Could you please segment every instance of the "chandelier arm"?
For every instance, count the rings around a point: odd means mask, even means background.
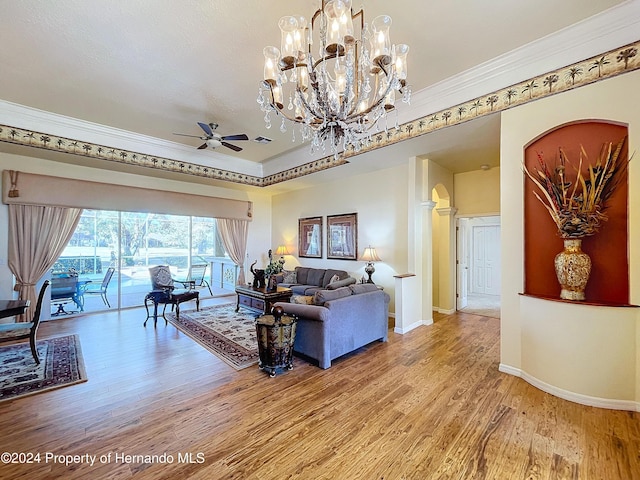
[[[302,102],[307,111],[308,111],[317,119],[323,119],[324,117],[315,111],[309,103],[302,93],[302,92],[299,87],[296,87],[296,92],[298,93],[298,97]],[[316,90],[313,83],[311,83],[311,86]],[[297,122],[300,123],[305,123],[303,122]]]
[[[345,119],[345,122],[353,121],[354,118],[365,116],[377,108],[382,104],[393,87],[390,81],[384,93],[377,101],[364,111],[355,113],[354,113],[353,109]]]
[[[297,120],[295,118],[288,115],[281,109],[277,108],[272,102],[270,105],[274,110],[277,115],[281,115],[288,120],[292,122],[297,122]]]
[[[356,19],[356,17],[360,16],[361,26],[360,24],[361,29],[361,33],[364,29],[364,10],[362,7],[360,11],[355,14],[353,14],[353,8],[351,8],[352,15],[351,16],[352,20]]]

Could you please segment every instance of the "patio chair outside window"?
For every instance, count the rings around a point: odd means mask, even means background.
[[[115,268],[109,267],[106,272],[101,285],[94,285],[88,284],[84,287],[83,294],[84,295],[90,294],[101,295],[104,304],[110,307],[107,296],[107,289],[113,275],[115,271]]]
[[[174,280],[177,282],[182,283],[185,287],[190,289],[201,288],[208,288],[210,295],[214,296],[213,295],[210,285],[205,278],[206,272],[208,264],[194,264],[190,267],[188,276],[187,276],[186,280]]]

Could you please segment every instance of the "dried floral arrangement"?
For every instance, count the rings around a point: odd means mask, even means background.
[[[554,168],[550,169],[539,152],[538,155],[538,167],[530,171],[523,165],[524,172],[538,188],[542,195],[534,191],[536,198],[545,206],[558,229],[558,235],[564,239],[582,238],[593,235],[598,232],[601,225],[608,218],[606,213],[607,203],[617,187],[626,178],[625,174],[630,158],[621,159],[620,156],[627,139],[626,135],[614,148],[613,142],[603,144],[595,165],[588,165],[587,172],[583,175],[583,163],[587,163],[587,154],[581,144],[580,157],[577,166],[572,163],[562,148],[559,149],[559,160]],[[575,177],[570,172],[575,172]]]

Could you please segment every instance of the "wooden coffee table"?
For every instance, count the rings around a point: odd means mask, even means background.
[[[235,289],[237,296],[237,302],[236,313],[242,306],[258,315],[263,315],[270,314],[274,303],[279,302],[289,302],[293,293],[291,289],[279,286],[275,291],[266,291],[266,288],[254,288],[249,285],[245,286],[239,284]]]

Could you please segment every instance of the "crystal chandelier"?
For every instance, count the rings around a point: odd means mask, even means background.
[[[351,0],[322,0],[320,8],[312,15],[310,23],[300,15],[282,17],[279,22],[281,33],[281,49],[272,46],[264,47],[264,74],[257,100],[265,114],[266,127],[271,128],[271,112],[282,116],[281,132],[286,132],[285,119],[300,125],[301,141],[311,140],[311,152],[318,148],[327,149],[327,144],[333,154],[337,155],[340,147],[345,150],[350,147],[358,152],[371,141],[374,126],[394,108],[396,91],[400,93],[404,102],[409,103],[411,91],[406,82],[408,45],[403,44],[391,45],[389,31],[392,19],[384,14],[375,18],[370,27],[365,23],[363,9],[354,14]],[[354,21],[360,27],[354,32]]]

